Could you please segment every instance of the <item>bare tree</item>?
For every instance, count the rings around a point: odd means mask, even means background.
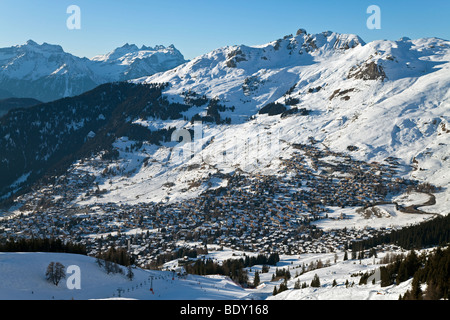
[[[51,282],[56,286],[58,286],[59,282],[66,277],[64,264],[63,266],[60,262],[51,262],[48,266],[46,272],[46,279]]]

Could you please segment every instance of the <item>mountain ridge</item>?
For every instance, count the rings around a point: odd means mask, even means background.
[[[44,43],[40,45],[33,40],[29,40],[23,45],[18,45],[6,48],[0,48],[0,86],[13,97],[24,98],[33,98],[45,102],[56,100],[60,98],[77,95],[92,89],[101,84],[109,82],[123,81],[168,70],[186,61],[183,56],[173,45],[166,47],[159,45],[153,48],[143,46],[139,49],[134,45],[125,45],[107,54],[94,57],[90,59],[85,57],[81,58],[64,51],[61,46]]]
[[[402,158],[405,165],[411,165],[413,160],[426,159],[426,146],[436,148],[436,154],[445,153],[444,140],[449,120],[444,111],[448,106],[448,85],[450,80],[445,71],[450,68],[450,42],[436,38],[412,40],[405,38],[395,41],[377,41],[366,44],[357,35],[342,35],[327,31],[313,36],[300,28],[296,36],[290,35],[260,46],[230,46],[216,49],[170,70],[153,76],[129,80],[130,84],[164,84],[160,102],[151,102],[149,110],[128,117],[127,122],[133,125],[133,132],[139,131],[140,141],[149,134],[146,130],[184,126],[190,130],[194,121],[202,121],[209,128],[202,134],[206,150],[224,147],[220,142],[209,145],[207,141],[216,135],[225,136],[221,131],[232,132],[243,130],[244,136],[261,126],[257,123],[266,123],[267,131],[274,135],[278,130],[289,144],[308,143],[310,137],[340,151],[354,150],[354,154],[366,160],[380,161],[391,156]],[[435,176],[445,169],[445,161],[441,168],[436,168]],[[278,107],[264,114],[262,110],[269,110],[270,104]],[[234,165],[244,167],[248,164],[237,161]],[[255,166],[256,158],[250,157],[251,166]],[[413,142],[415,146],[412,150],[406,147]],[[392,122],[392,113],[399,118]],[[353,135],[360,130],[365,135]]]

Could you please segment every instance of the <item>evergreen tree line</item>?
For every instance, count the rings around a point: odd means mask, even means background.
[[[277,290],[277,286],[274,286],[274,288],[272,294],[273,295],[275,296],[276,295],[284,291],[288,290],[287,282],[286,278],[279,286]]]
[[[309,286],[315,288],[317,288],[321,287],[320,277],[316,274],[315,274],[310,284],[311,285],[309,285],[305,282],[301,283],[299,278],[294,284],[294,289],[303,289],[308,287]],[[288,290],[287,282],[288,278],[284,278],[284,281],[280,284],[278,288],[275,285],[272,294],[276,295],[284,291]],[[332,286],[337,286],[336,281],[334,281]]]
[[[187,273],[201,275],[209,275],[218,274],[228,276],[234,281],[244,286],[252,285],[256,287],[259,283],[259,272],[255,273],[256,280],[251,284],[248,283],[248,272],[244,269],[256,265],[263,265],[263,269],[267,269],[267,265],[276,265],[280,260],[278,253],[273,253],[269,255],[263,254],[259,254],[256,256],[251,256],[245,255],[244,258],[236,259],[227,259],[220,264],[210,259],[197,259],[194,263],[188,264],[185,267]]]
[[[445,249],[438,247],[429,254],[424,253],[420,256],[413,250],[406,255],[393,255],[389,257],[389,264],[380,268],[380,273],[381,287],[389,286],[394,284],[398,285],[403,282],[412,279],[411,289],[406,291],[404,295],[398,298],[402,300],[429,300],[450,299],[450,283],[449,279],[450,269],[450,246]],[[370,276],[374,274],[374,271],[361,274],[359,285],[366,284]]]
[[[0,119],[0,136],[10,136],[9,140],[0,141],[0,153],[5,155],[7,161],[0,168],[0,196],[11,193],[11,184],[25,172],[32,172],[23,188],[16,195],[30,191],[32,184],[37,182],[51,183],[55,177],[63,174],[74,161],[88,157],[106,150],[105,160],[112,159],[118,156],[112,145],[116,139],[125,136],[138,141],[145,141],[155,144],[171,140],[171,135],[175,128],[170,128],[152,131],[138,125],[129,123],[126,118],[134,119],[138,118],[145,119],[152,118],[165,120],[174,119],[183,119],[183,113],[191,108],[191,105],[180,103],[172,103],[161,93],[169,84],[133,84],[126,82],[121,82],[101,85],[94,89],[78,96],[61,99],[29,108],[14,110]],[[215,101],[210,103],[209,112],[214,115],[224,108]],[[0,204],[7,206],[13,204],[13,196],[4,198]],[[93,138],[86,138],[91,131],[96,133]],[[75,128],[73,123],[84,123],[81,127]]]
[[[69,253],[87,255],[87,251],[85,246],[81,244],[75,244],[69,241],[63,242],[61,239],[47,238],[15,239],[12,238],[0,244],[0,252],[48,252]]]
[[[208,252],[206,248],[193,248],[195,249],[187,248],[179,248],[178,250],[171,252],[160,254],[157,256],[155,260],[151,262],[151,264],[147,266],[147,268],[152,269],[157,269],[159,265],[160,266],[169,261],[186,257],[190,258],[194,258],[194,259],[198,257],[198,255],[205,254],[209,253]]]
[[[268,256],[265,254],[259,254],[256,256],[251,256],[245,255],[244,260],[244,267],[250,267],[256,265],[271,265],[273,266],[277,264],[280,260],[279,254],[277,253],[272,253]]]
[[[450,246],[443,250],[440,246],[435,251],[428,256],[424,265],[415,272],[412,281],[412,288],[405,293],[403,297],[402,296],[398,297],[403,300],[437,300],[444,299],[448,300],[450,297],[450,283],[449,279],[450,271]],[[421,284],[426,284],[426,289],[422,290]]]
[[[272,275],[272,281],[280,280],[279,279],[284,277],[284,281],[280,284],[279,289],[275,286],[273,291],[273,295],[277,294],[288,289],[287,284],[287,280],[291,279],[291,275],[289,269],[276,269],[275,274]],[[331,265],[328,259],[324,264],[321,259],[316,260],[311,262],[307,267],[303,264],[300,273],[296,271],[295,278],[296,278],[305,273],[322,268],[327,267]],[[314,287],[320,287],[321,285],[319,276],[316,273],[314,277],[309,285],[305,282],[301,283],[299,278],[294,284],[294,289],[303,289],[309,287],[307,286]],[[336,281],[334,281],[333,286],[337,285]],[[335,260],[337,260],[337,256],[335,256]],[[344,258],[345,261],[349,259]]]
[[[96,257],[97,259],[97,263],[100,263],[100,261],[104,261],[109,266],[110,264],[106,262],[110,262],[114,264],[125,266],[129,266],[134,264],[134,258],[128,254],[127,250],[124,248],[115,248],[115,246],[111,246],[107,251],[102,253],[102,252],[98,253]]]
[[[272,281],[274,281],[278,279],[283,278],[286,280],[289,280],[291,277],[291,275],[288,269],[279,269],[277,268],[275,272],[272,276]]]
[[[308,287],[308,284],[305,282],[301,283],[299,278],[298,280],[297,278],[297,280],[294,284],[294,289],[303,289]],[[320,282],[320,279],[319,280]]]
[[[220,264],[216,262],[211,259],[197,259],[193,264],[189,264],[185,266],[186,272],[190,274],[205,275],[213,275],[217,274],[221,275],[228,276],[234,281],[244,286],[248,286],[248,276],[247,271],[243,268],[245,268],[243,259],[229,259],[225,260]]]
[[[407,250],[418,249],[435,246],[444,246],[450,243],[450,215],[444,216],[439,216],[435,218],[417,225],[406,227],[399,230],[395,230],[387,234],[379,235],[372,238],[356,242],[351,246],[356,251],[372,248],[378,245],[391,243],[398,245]]]
[[[121,266],[126,266],[127,271],[126,276],[129,281],[134,280],[134,273],[132,269],[132,265],[134,264],[134,259],[128,253],[126,249],[122,248],[116,248],[112,246],[104,253],[99,253],[96,257],[96,261],[99,267],[104,269],[107,274],[118,274],[124,274],[124,271]]]
[[[389,264],[385,266],[380,267],[380,273],[381,287],[389,286],[395,284],[399,284],[409,279],[414,276],[415,272],[420,268],[424,261],[424,257],[422,256],[419,257],[413,249],[406,257],[402,255],[398,255],[392,258],[395,260]],[[373,272],[370,274],[366,274],[360,279],[360,284],[366,284],[368,278]]]
[[[137,106],[136,97],[151,98],[156,99],[161,96],[162,85],[143,86],[125,83],[103,84],[90,91],[76,97],[65,98],[28,108],[14,110],[4,117],[0,118],[0,137],[9,133],[12,143],[0,141],[0,152],[8,161],[0,167],[0,194],[4,195],[11,191],[10,185],[25,172],[32,172],[27,181],[27,187],[42,178],[63,173],[67,168],[77,158],[77,154],[87,142],[95,139],[96,143],[88,143],[91,149],[85,150],[89,155],[94,152],[105,149],[115,140],[112,135],[110,140],[106,134],[100,134],[100,137],[86,140],[87,135],[92,131],[98,135],[102,128],[111,122],[119,125],[126,121],[121,113],[114,111],[129,105],[127,116],[133,117],[131,106]],[[149,100],[143,100],[139,107],[147,106]],[[84,123],[80,128],[74,128],[73,123]],[[27,190],[22,190],[19,194]]]

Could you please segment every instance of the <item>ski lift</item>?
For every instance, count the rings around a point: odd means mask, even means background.
[[[153,294],[154,294],[153,285],[153,276],[150,276],[151,281],[150,290],[152,293]]]

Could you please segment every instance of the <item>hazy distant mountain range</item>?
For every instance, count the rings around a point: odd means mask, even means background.
[[[153,74],[171,69],[185,62],[183,55],[172,45],[167,47],[162,46],[150,47],[143,46],[139,48],[135,45],[127,44],[107,54],[97,56],[91,59],[77,57],[64,51],[61,46],[44,43],[40,45],[30,39],[26,44],[0,49],[0,99],[13,97],[20,98],[33,98],[45,102],[80,94],[106,82],[123,81]]]

